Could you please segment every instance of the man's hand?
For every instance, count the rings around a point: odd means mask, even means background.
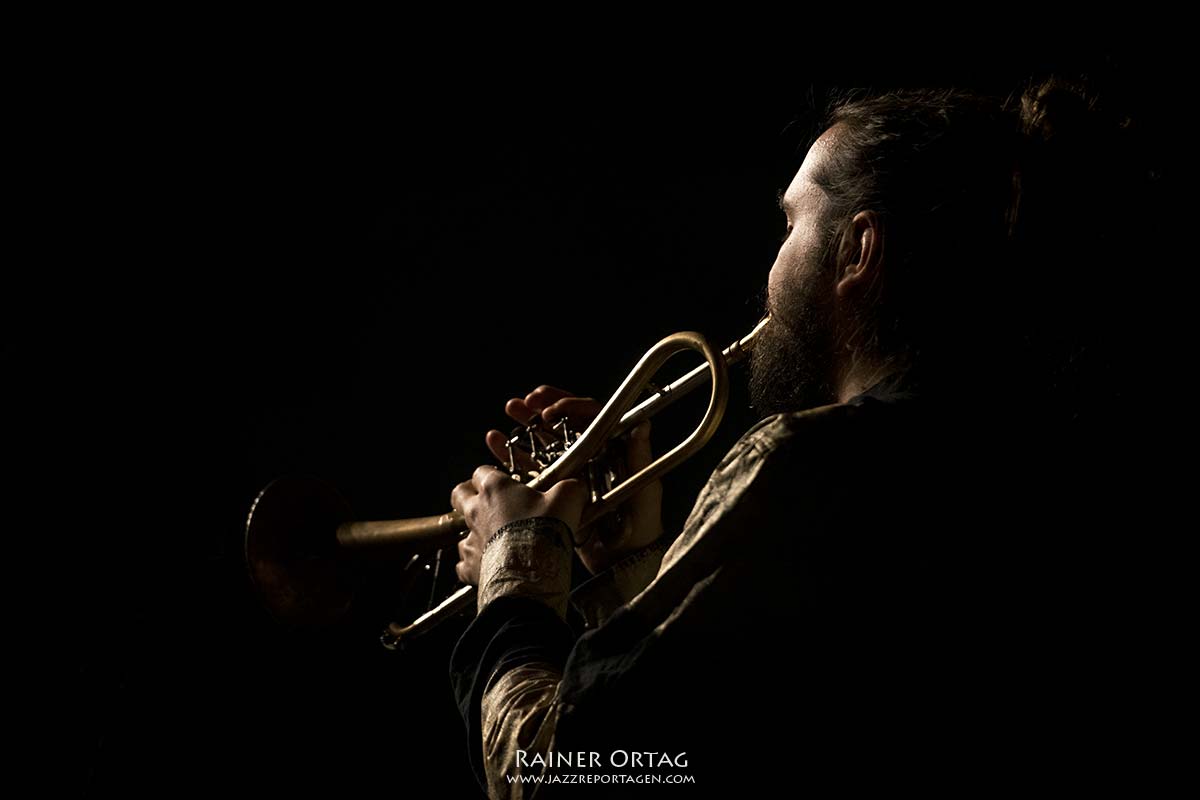
[[[456,486],[451,495],[451,506],[463,514],[471,533],[458,544],[460,560],[456,567],[459,579],[467,584],[478,585],[480,562],[484,545],[493,533],[510,522],[533,517],[554,517],[566,523],[573,533],[579,528],[580,517],[587,498],[587,492],[582,482],[573,479],[561,481],[545,492],[534,490],[512,479],[506,472],[491,466],[480,466],[470,479]]]
[[[578,538],[587,540],[576,550],[584,564],[594,575],[601,572],[623,557],[652,543],[662,535],[663,529],[661,516],[662,482],[656,481],[647,486],[622,507],[622,524],[617,528],[603,519],[594,524],[596,531],[583,531]],[[524,426],[539,412],[546,423],[553,424],[566,416],[572,421],[574,430],[583,430],[601,410],[602,404],[591,398],[576,397],[561,389],[543,385],[522,398],[511,398],[504,407],[508,416]],[[645,422],[630,432],[626,448],[627,474],[632,476],[652,461],[649,439],[649,422]],[[502,463],[508,463],[507,437],[498,430],[491,430],[485,438],[493,455]],[[518,468],[527,469],[532,465],[518,461]]]

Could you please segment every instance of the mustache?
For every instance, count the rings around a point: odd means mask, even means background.
[[[760,318],[768,314],[772,315],[773,321],[781,318],[777,308],[772,301],[768,287],[764,283],[752,297],[747,300],[746,305],[753,307]]]
[[[796,325],[792,322],[790,317],[781,312],[779,308],[770,295],[769,288],[764,284],[747,303],[757,309],[759,318],[769,313],[772,319],[768,328],[772,326],[779,326],[779,333],[786,331],[789,336],[797,337],[801,335]]]

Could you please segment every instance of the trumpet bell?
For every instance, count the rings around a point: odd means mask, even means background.
[[[274,480],[259,493],[251,508],[246,526],[245,554],[250,576],[274,619],[289,626],[327,625],[335,622],[347,612],[353,599],[354,577],[344,558],[339,558],[337,539],[330,533],[352,518],[350,506],[331,484],[310,477],[287,477]]]

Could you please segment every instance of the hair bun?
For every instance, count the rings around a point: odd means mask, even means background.
[[[1095,158],[1102,152],[1114,148],[1122,149],[1121,142],[1133,123],[1130,118],[1111,109],[1084,80],[1074,81],[1055,75],[1031,82],[1019,98],[1019,125],[1028,146],[1043,146],[1056,153],[1055,158],[1072,160]]]
[[[1130,118],[1121,114],[1086,83],[1086,79],[1074,80],[1055,75],[1031,81],[1020,96],[1016,114],[1021,140],[1018,144],[1018,165],[1024,203],[1041,204],[1041,210],[1061,220],[1063,213],[1073,210],[1080,219],[1097,214],[1103,216],[1108,212],[1096,208],[1118,188],[1134,186],[1143,176],[1132,140],[1135,133]]]
[[[1054,141],[1087,130],[1094,122],[1096,100],[1081,86],[1057,77],[1051,77],[1029,87],[1020,98],[1020,114],[1022,129],[1026,136],[1046,142]]]
[[[1138,144],[1139,127],[1123,112],[1120,97],[1101,93],[1085,80],[1071,80],[1054,76],[1029,82],[1013,111],[1020,138],[1014,185],[1016,190],[1010,229],[1026,274],[1037,278],[1034,318],[1038,320],[1038,331],[1031,339],[1030,352],[1054,371],[1057,390],[1065,393],[1099,391],[1106,381],[1118,381],[1115,364],[1136,356],[1132,348],[1126,353],[1103,341],[1120,330],[1112,310],[1132,307],[1141,301],[1128,278],[1130,265],[1138,264],[1146,214],[1153,213],[1153,199],[1146,191],[1151,174],[1145,167],[1146,154]]]

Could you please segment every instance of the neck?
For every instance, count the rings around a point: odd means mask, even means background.
[[[836,386],[838,402],[844,403],[873,386],[878,382],[897,371],[897,365],[880,360],[850,357],[843,363]]]

